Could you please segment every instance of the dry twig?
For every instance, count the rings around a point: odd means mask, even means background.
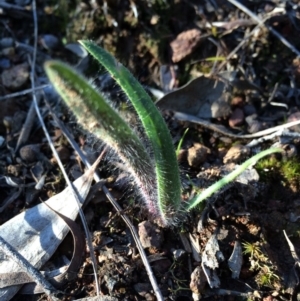
[[[46,294],[50,297],[55,300],[59,300],[54,297],[53,298],[53,293],[57,293],[58,291],[54,288],[50,282],[46,280],[42,274],[35,268],[16,250],[7,242],[0,236],[0,248],[3,252],[17,263],[22,269],[28,273],[33,280],[41,286],[42,286]]]
[[[79,196],[72,183],[68,177],[66,172],[61,161],[53,144],[50,136],[48,132],[39,109],[37,100],[35,92],[33,94],[33,99],[34,107],[46,137],[53,154],[56,159],[68,186],[72,188],[71,189],[75,198],[83,225],[87,241],[88,246],[90,251],[90,255],[94,272],[95,277],[96,289],[98,297],[100,292],[97,274],[97,265],[95,256],[93,250],[92,241],[86,220],[83,212],[81,208],[80,202],[78,198]],[[36,53],[38,33],[37,20],[36,8],[36,4],[35,0],[32,0],[32,8],[34,23],[34,48],[33,57],[31,65],[31,77],[30,75],[31,80],[32,90],[35,91],[35,81],[34,79],[36,59]]]
[[[49,86],[49,84],[45,84],[40,86],[35,87],[34,91],[32,88],[28,89],[13,93],[5,95],[0,97],[0,101],[1,101],[12,98],[22,96],[27,94],[32,93],[35,91],[41,90]]]
[[[239,2],[235,0],[226,0],[228,1],[235,6],[241,10],[253,19],[253,20],[257,22],[259,26],[264,26],[274,35],[286,46],[293,52],[298,56],[300,56],[300,52],[278,32],[272,27],[264,23],[264,20],[262,20],[256,15],[247,8],[242,4]]]

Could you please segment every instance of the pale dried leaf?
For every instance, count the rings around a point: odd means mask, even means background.
[[[2,237],[9,243],[35,267],[39,269],[42,265],[46,263],[53,254],[68,232],[69,228],[63,220],[43,203],[40,204],[21,213],[4,224],[0,226],[0,232]],[[49,206],[56,211],[73,220],[75,219],[78,213],[78,208],[71,190],[68,186],[65,190],[46,201]],[[89,191],[93,177],[93,170],[90,169],[81,177],[72,183],[80,196],[79,200],[83,203]],[[10,259],[5,257],[0,251],[0,273],[15,272],[23,271],[18,265]],[[0,297],[1,301],[8,301],[14,296],[21,287],[21,284],[0,289]]]

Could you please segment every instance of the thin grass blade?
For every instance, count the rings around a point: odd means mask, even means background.
[[[217,182],[206,189],[194,198],[187,202],[185,207],[187,211],[191,210],[220,189],[231,182],[250,166],[255,164],[257,161],[266,156],[274,153],[281,152],[282,152],[282,149],[278,148],[272,148],[267,150],[266,150],[259,153],[249,159],[229,174]]]

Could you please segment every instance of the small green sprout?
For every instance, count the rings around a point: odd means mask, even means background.
[[[186,135],[189,130],[189,128],[187,128],[184,132],[178,144],[176,151],[176,157],[178,156],[183,143],[184,139]]]
[[[135,183],[140,196],[144,201],[151,215],[159,218],[164,225],[174,225],[179,216],[179,212],[188,211],[201,203],[225,185],[232,181],[251,165],[263,157],[276,152],[281,152],[281,149],[275,148],[264,151],[251,158],[231,173],[199,194],[191,200],[184,203],[181,198],[181,187],[178,164],[170,133],[162,116],[142,86],[127,69],[105,50],[90,41],[79,41],[83,46],[111,75],[125,93],[133,106],[142,125],[142,129],[147,140],[146,147],[135,132],[122,118],[116,110],[112,108],[103,96],[82,76],[72,68],[60,62],[50,61],[45,63],[45,70],[50,80],[83,127],[105,143],[116,153],[123,162]]]
[[[261,287],[270,287],[270,288],[274,289],[275,284],[280,280],[279,276],[272,270],[272,268],[266,265],[264,265],[261,269],[259,273],[256,278],[257,284]]]
[[[243,249],[243,254],[251,256],[250,257],[250,259],[256,258],[257,259],[262,259],[260,258],[264,255],[263,254],[259,245],[256,241],[256,243],[244,242],[242,244],[244,251]]]
[[[274,285],[279,281],[279,277],[274,270],[274,267],[267,256],[264,254],[258,242],[252,243],[248,242],[247,242],[242,243],[242,244],[244,251],[242,252],[246,255],[250,255],[250,262],[251,266],[250,270],[257,271],[259,272],[256,276],[256,280],[257,284],[261,287],[265,286],[269,287],[274,288]]]

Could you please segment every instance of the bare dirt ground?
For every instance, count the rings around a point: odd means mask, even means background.
[[[4,224],[20,213],[61,192],[66,184],[35,114],[29,114],[32,100],[30,76],[35,38],[38,42],[34,74],[37,87],[49,84],[42,66],[47,59],[59,59],[77,67],[117,106],[126,106],[126,98],[111,78],[90,59],[76,41],[80,39],[92,39],[109,51],[120,61],[129,68],[155,99],[163,98],[158,102],[171,132],[181,169],[183,187],[182,198],[186,199],[213,183],[252,155],[277,143],[286,151],[283,155],[271,156],[259,162],[245,180],[232,183],[171,228],[163,228],[150,216],[136,197],[131,183],[126,180],[126,172],[115,170],[121,163],[113,156],[104,156],[98,170],[106,185],[137,229],[162,294],[165,300],[300,300],[297,258],[291,252],[292,245],[300,255],[299,233],[300,199],[299,126],[272,136],[264,135],[257,138],[251,135],[300,118],[300,7],[297,1],[240,1],[243,7],[239,8],[231,1],[220,0],[194,1],[143,0],[121,1],[37,1],[38,36],[35,35],[31,1],[0,2],[0,140],[0,226]],[[84,211],[93,240],[101,294],[115,298],[110,300],[157,300],[130,232],[101,189],[91,189]],[[83,165],[54,119],[53,114],[59,117],[91,161],[95,160],[103,149],[102,145],[82,129],[51,87],[46,86],[39,95],[39,106],[48,130],[71,181],[83,175]],[[96,288],[89,253],[86,246],[78,274],[59,289],[67,294],[59,296],[60,300],[72,300],[95,296]],[[59,268],[63,256],[72,258],[73,240],[69,233],[43,269]],[[11,300],[48,300],[47,294],[29,295],[16,294]],[[181,118],[176,118],[176,111],[188,114]],[[35,186],[43,177],[44,183],[39,188]],[[252,12],[254,17],[246,14],[244,7]],[[134,117],[129,116],[129,122],[134,126]],[[290,240],[290,246],[284,234],[284,229]],[[180,88],[193,80],[193,84]],[[190,116],[198,117],[198,123]],[[263,21],[260,25],[255,17]]]

